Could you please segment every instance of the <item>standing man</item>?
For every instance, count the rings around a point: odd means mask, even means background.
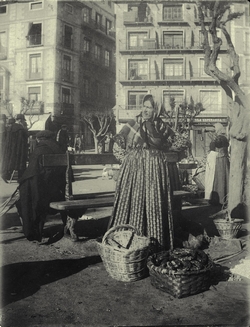
[[[57,135],[56,140],[59,144],[61,148],[64,153],[66,152],[69,144],[69,137],[67,129],[67,125],[62,125],[60,130],[58,131]]]

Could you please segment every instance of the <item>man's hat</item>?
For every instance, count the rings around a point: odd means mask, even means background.
[[[1,120],[6,120],[7,118],[7,117],[5,114],[1,114]]]
[[[24,115],[22,114],[17,114],[16,117],[17,121],[18,119],[25,120],[26,120]]]
[[[14,118],[10,118],[7,120],[7,124],[14,124],[15,123],[15,119]]]
[[[43,131],[39,131],[36,135],[36,138],[39,139],[50,139],[54,137],[54,133],[48,130],[41,130]]]

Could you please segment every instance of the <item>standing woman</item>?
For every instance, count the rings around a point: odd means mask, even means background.
[[[214,125],[215,131],[215,138],[210,144],[210,151],[207,157],[206,169],[205,178],[205,199],[208,199],[211,204],[215,205],[222,204],[226,201],[226,197],[228,193],[229,185],[229,158],[228,151],[229,143],[226,134],[225,129],[221,123],[217,123]]]
[[[170,127],[159,118],[159,115],[152,95],[148,94],[143,98],[143,108],[141,114],[138,115],[135,120],[129,121],[114,138],[115,141],[113,151],[118,159],[121,155],[125,155],[120,170],[117,182],[114,205],[112,215],[109,224],[109,228],[121,224],[129,224],[133,226],[142,234],[151,238],[152,242],[157,245],[157,250],[166,249],[170,248],[169,226],[168,219],[169,212],[168,197],[168,191],[171,198],[173,190],[180,189],[179,177],[176,163],[168,163],[168,159],[166,153],[171,145],[171,138],[174,134]]]

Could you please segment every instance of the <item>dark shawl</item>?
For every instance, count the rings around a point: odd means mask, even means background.
[[[56,141],[52,140],[44,140],[39,142],[31,156],[29,165],[19,181],[20,200],[18,201],[17,206],[18,211],[23,220],[23,229],[26,237],[30,236],[41,219],[45,217],[51,211],[48,204],[53,201],[65,200],[65,168],[60,169],[59,167],[44,168],[41,163],[41,154],[60,154],[62,151]]]

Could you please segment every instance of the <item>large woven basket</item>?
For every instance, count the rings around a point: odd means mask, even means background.
[[[166,251],[164,252],[156,253],[148,258],[147,264],[149,271],[151,282],[153,286],[160,290],[168,293],[177,298],[185,297],[203,292],[209,289],[211,285],[211,271],[213,267],[213,263],[209,259],[208,263],[204,269],[195,271],[176,271],[166,272],[166,270],[156,266],[154,262],[156,257],[160,255],[168,254],[172,251]]]
[[[214,218],[214,223],[222,239],[231,239],[236,237],[238,233],[242,226],[242,223],[245,221],[242,219],[232,218],[232,220],[231,221],[224,219],[220,218],[216,218],[215,220]]]
[[[144,277],[147,271],[147,260],[150,240],[146,237],[138,235],[138,233],[134,227],[130,225],[118,225],[108,230],[105,234],[101,242],[97,242],[97,248],[108,274],[113,278],[120,281],[129,282],[138,280]]]

